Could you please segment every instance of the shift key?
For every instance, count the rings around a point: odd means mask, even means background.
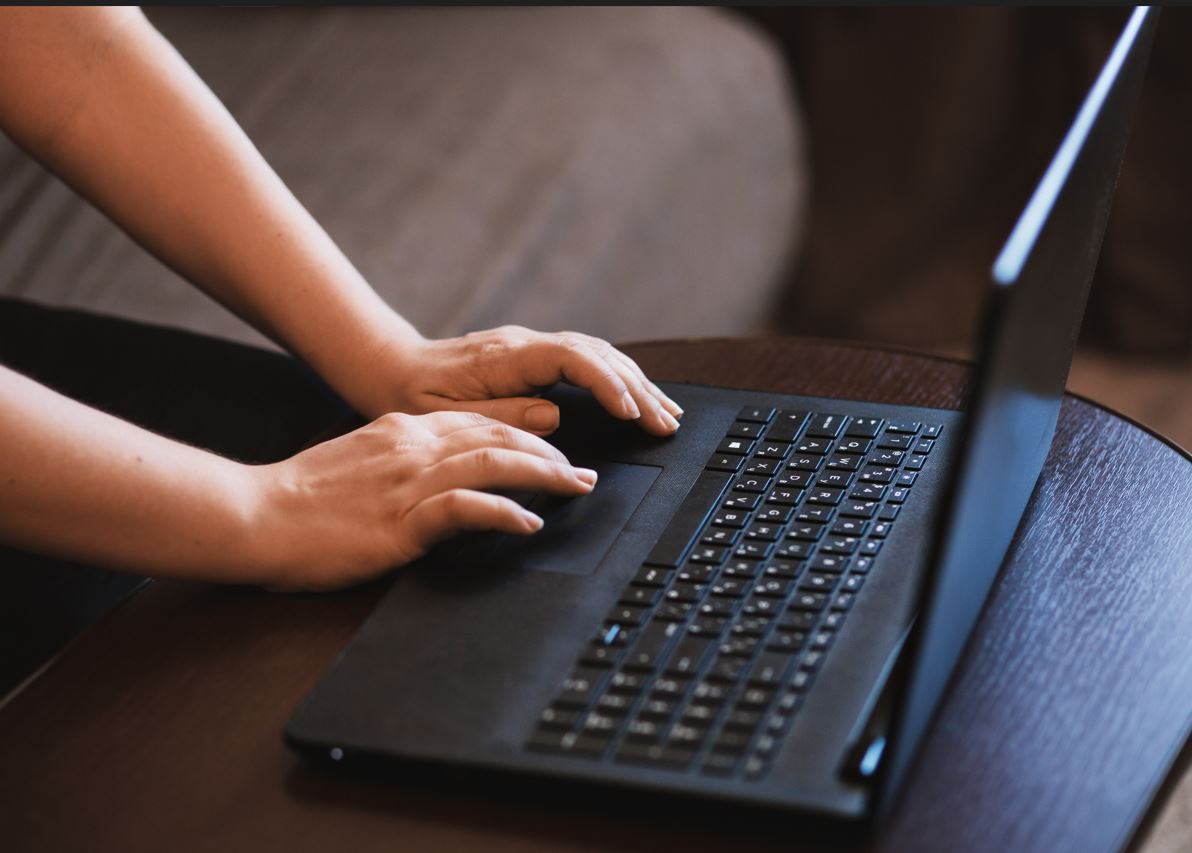
[[[705,471],[700,474],[673,516],[645,561],[646,564],[671,568],[679,566],[709,514],[717,507],[719,497],[731,478],[728,473]]]

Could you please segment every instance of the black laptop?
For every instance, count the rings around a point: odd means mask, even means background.
[[[993,267],[977,374],[966,412],[676,384],[662,386],[687,412],[675,437],[656,439],[605,414],[586,394],[564,387],[549,393],[564,411],[556,443],[572,460],[599,470],[599,485],[589,496],[566,500],[540,495],[528,499],[547,525],[530,539],[476,536],[454,540],[396,574],[385,598],[285,727],[287,743],[312,756],[345,764],[378,762],[509,774],[798,812],[810,819],[856,826],[888,811],[928,727],[1015,533],[1048,451],[1158,13],[1140,7],[1133,14]]]

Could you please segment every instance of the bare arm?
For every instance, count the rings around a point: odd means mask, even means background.
[[[523,536],[541,528],[542,520],[510,500],[483,489],[542,489],[566,495],[585,495],[595,483],[595,472],[571,467],[563,456],[539,438],[474,414],[389,415],[364,428],[273,465],[243,465],[157,435],[62,396],[13,371],[0,369],[0,541],[41,552],[158,576],[317,589],[352,584],[422,555],[434,542],[460,529],[493,529]]]
[[[502,329],[458,339],[427,341],[381,299],[279,179],[214,95],[138,10],[124,8],[0,9],[0,123],[14,139],[120,223],[135,239],[211,295],[308,362],[359,411],[372,416],[395,410],[418,412],[449,408],[475,410],[539,432],[548,432],[521,417],[537,401],[518,396],[562,378],[591,389],[614,415],[639,421],[660,436],[674,432],[681,410],[643,376],[635,364],[603,342],[585,336]]]

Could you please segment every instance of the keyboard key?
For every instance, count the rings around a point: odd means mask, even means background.
[[[763,572],[764,576],[768,578],[774,578],[782,580],[794,580],[798,575],[801,567],[797,564],[784,561],[779,561],[766,566]]]
[[[717,737],[712,745],[712,751],[717,752],[724,752],[738,754],[745,753],[753,733],[733,730],[724,730]]]
[[[647,671],[654,670],[671,638],[677,630],[678,624],[652,620],[640,633],[628,651],[624,664],[625,669]]]
[[[718,453],[713,455],[708,461],[705,466],[706,470],[714,472],[719,472],[736,473],[741,467],[745,457],[735,455]]]
[[[790,656],[785,654],[767,651],[762,653],[750,668],[747,680],[750,685],[775,687],[780,681],[791,660]]]
[[[850,555],[855,552],[858,546],[858,540],[854,537],[828,536],[821,544],[819,550],[820,554],[831,553],[829,554]]]
[[[766,558],[774,546],[770,543],[762,541],[745,541],[738,545],[733,552],[734,557],[741,559],[748,559],[761,560]]]
[[[779,488],[771,491],[766,500],[768,504],[774,504],[792,507],[799,502],[803,494],[802,490],[793,490],[785,488]]]
[[[842,536],[859,536],[864,535],[869,526],[869,522],[856,518],[842,517],[833,524],[830,531],[833,535]]]
[[[777,541],[781,531],[781,525],[756,521],[745,533],[746,538],[751,539],[770,542]]]
[[[851,567],[851,571],[858,574],[865,574],[872,568],[874,558],[865,556],[860,556],[855,559]]]
[[[699,668],[704,658],[715,642],[712,638],[687,635],[679,642],[667,663],[664,671],[670,675],[693,675]]]
[[[719,597],[739,599],[745,596],[751,583],[748,579],[729,578],[725,578],[712,585],[711,590],[711,595]]]
[[[897,466],[901,464],[905,455],[906,451],[892,450],[881,450],[871,455],[868,460],[870,464],[885,466]]]
[[[775,410],[771,408],[752,406],[746,406],[741,409],[736,418],[737,421],[751,422],[764,424],[769,422],[775,414]]]
[[[896,505],[886,504],[878,513],[878,518],[883,521],[892,522],[896,519],[901,508],[900,506]]]
[[[620,624],[625,627],[631,628],[639,625],[644,615],[650,611],[645,607],[626,605],[618,605],[612,610],[607,618],[608,621]]]
[[[903,433],[912,435],[918,432],[920,427],[920,423],[915,421],[892,421],[887,427],[887,433]]]
[[[739,657],[746,658],[751,657],[760,641],[759,637],[748,635],[734,635],[719,646],[719,654],[729,657]]]
[[[802,441],[798,442],[795,447],[796,451],[800,454],[811,455],[821,455],[826,454],[832,445],[831,439],[825,438],[805,437]]]
[[[760,711],[747,708],[734,708],[725,719],[723,724],[725,729],[740,730],[751,732],[759,726],[762,720],[762,715]]]
[[[818,474],[815,483],[815,487],[827,487],[845,489],[852,483],[853,476],[850,472],[839,470],[834,470],[828,469]]]
[[[795,454],[788,460],[787,467],[787,472],[791,472],[792,470],[813,472],[819,469],[823,462],[824,456],[801,454]]]
[[[870,531],[870,535],[875,538],[884,538],[888,535],[892,525],[888,522],[880,521],[874,524],[872,531]]]
[[[727,550],[723,548],[704,546],[697,546],[693,551],[689,559],[695,563],[704,563],[718,565],[724,560],[727,554]]]
[[[824,506],[802,506],[796,514],[796,521],[801,522],[825,522],[830,521],[834,512],[832,508]]]
[[[598,667],[611,668],[617,664],[621,656],[621,650],[606,645],[590,646],[580,658],[580,664],[587,667]]]
[[[643,566],[635,576],[631,583],[636,586],[657,587],[664,587],[670,580],[671,572],[657,567]]]
[[[809,486],[813,478],[813,472],[802,470],[792,470],[788,468],[780,473],[775,483],[778,488],[792,490],[801,490]]]
[[[732,775],[741,759],[739,755],[732,753],[726,753],[711,752],[704,759],[701,765],[701,772],[708,775],[725,776]]]
[[[835,506],[839,503],[844,493],[841,489],[823,488],[816,487],[810,490],[808,494],[807,500],[812,503],[823,505]]]
[[[845,592],[855,593],[859,591],[864,582],[865,576],[857,574],[850,574],[845,580],[844,584],[841,586],[841,590]]]
[[[791,609],[806,611],[818,611],[823,609],[827,604],[827,596],[819,593],[807,592],[799,592],[794,597],[789,605]]]
[[[779,465],[781,464],[779,460],[757,458],[756,456],[749,460],[744,469],[744,473],[754,475],[771,476],[776,472]]]
[[[781,441],[790,442],[795,438],[807,418],[807,413],[800,411],[780,411],[765,434],[766,438],[771,441]]]
[[[755,452],[756,458],[784,459],[790,451],[790,445],[786,443],[776,442],[763,442],[757,445]]]
[[[878,442],[878,447],[884,449],[889,449],[908,450],[915,438],[910,435],[903,435],[886,433]]]
[[[600,713],[611,717],[622,716],[628,712],[629,708],[633,701],[633,697],[618,693],[609,692],[604,694],[597,700],[596,707]]]
[[[912,471],[904,471],[897,476],[896,484],[901,487],[909,487],[913,485],[918,475]]]
[[[813,413],[810,417],[806,432],[806,436],[836,438],[845,424],[846,418],[842,415]]]
[[[578,722],[581,712],[563,707],[549,707],[543,711],[538,725],[540,729],[554,729],[562,731],[571,731]]]
[[[909,494],[909,488],[902,486],[896,486],[891,489],[887,499],[888,503],[893,504],[900,504],[904,502]]]
[[[848,437],[846,433],[846,436],[838,441],[836,447],[837,452],[853,455],[862,455],[869,451],[872,445],[872,440],[865,438]]]
[[[796,541],[788,540],[779,544],[774,550],[772,556],[778,560],[787,561],[797,561],[807,558],[811,553],[814,547],[812,543],[804,541]]]
[[[619,603],[623,605],[649,607],[657,602],[661,594],[661,589],[653,587],[631,586],[624,590]]]
[[[728,482],[729,478],[726,474],[705,471],[698,477],[645,561],[647,564],[673,568],[679,565]]]
[[[703,597],[704,586],[699,584],[683,583],[677,583],[665,591],[665,599],[670,602],[679,602],[693,604],[698,601]]]
[[[661,733],[661,728],[659,724],[652,720],[635,719],[631,722],[626,730],[625,736],[627,740],[633,740],[650,742],[659,740]]]
[[[760,424],[750,422],[738,421],[731,426],[727,432],[727,436],[742,438],[755,439],[759,437],[764,427]]]
[[[755,709],[763,709],[769,706],[774,696],[774,691],[767,687],[750,687],[742,692],[741,696],[738,700],[737,707]]]
[[[827,465],[827,469],[847,471],[851,472],[858,470],[864,457],[859,454],[842,454],[838,453],[829,458]]]
[[[636,673],[622,671],[614,674],[609,684],[609,690],[614,692],[632,695],[638,693],[644,687],[647,676]]]
[[[775,525],[784,525],[790,521],[794,513],[793,506],[777,504],[768,504],[756,513],[755,517],[759,522],[763,522]]]
[[[840,515],[859,518],[871,518],[877,509],[877,503],[873,501],[855,500],[848,500],[840,508]]]
[[[758,493],[764,493],[768,488],[770,481],[770,477],[762,477],[750,475],[746,475],[739,478],[733,483],[733,492]]]
[[[766,641],[766,649],[785,652],[791,654],[798,651],[804,643],[807,635],[800,631],[788,631],[780,630],[773,633]]]
[[[778,622],[778,631],[792,631],[805,633],[813,628],[818,618],[815,610],[819,608],[809,609],[789,609]]]
[[[865,501],[880,501],[886,493],[887,487],[883,484],[862,482],[857,484],[850,492],[850,498],[854,500]]]
[[[880,550],[883,544],[881,540],[867,539],[860,545],[859,554],[866,556],[875,556]]]
[[[931,438],[936,438],[942,433],[942,425],[936,424],[927,424],[923,430],[923,436]]]
[[[741,659],[730,657],[717,656],[706,676],[709,681],[737,683],[746,663]]]
[[[753,594],[759,596],[775,598],[785,598],[788,594],[792,585],[792,581],[773,578],[766,578],[758,583],[754,589]]]
[[[851,436],[873,439],[879,433],[883,420],[879,418],[872,418],[860,417],[858,418],[853,418],[848,427],[845,434]]]
[[[891,482],[897,474],[897,469],[889,466],[879,466],[867,465],[860,473],[859,477],[861,481],[872,483],[886,484]]]
[[[742,510],[731,509],[720,511],[714,515],[711,524],[717,527],[723,527],[740,529],[745,527],[749,517],[749,513]]]
[[[716,454],[724,454],[745,456],[749,455],[752,451],[754,444],[752,440],[730,437],[722,441],[716,450]]]
[[[558,707],[586,707],[598,691],[606,675],[606,671],[592,668],[579,668],[564,680],[561,691],[553,704]]]
[[[808,572],[799,583],[800,589],[827,594],[830,594],[835,588],[838,579],[838,575],[820,572]]]
[[[757,506],[761,499],[760,494],[756,494],[741,492],[733,492],[728,495],[722,503],[722,509],[734,509],[746,511],[751,510]]]
[[[760,564],[758,562],[749,560],[732,560],[722,571],[724,577],[729,578],[747,579],[756,577],[759,573]]]
[[[921,454],[912,454],[906,461],[905,469],[911,471],[918,471],[922,469],[927,461],[927,457]]]
[[[727,548],[735,544],[736,540],[741,531],[730,528],[710,528],[700,539],[700,545],[707,546]]]
[[[809,563],[809,570],[833,573],[840,573],[846,570],[849,564],[849,558],[843,556],[828,554],[819,554]]]

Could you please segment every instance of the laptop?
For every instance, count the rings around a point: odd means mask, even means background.
[[[535,537],[463,536],[397,573],[377,608],[284,727],[287,744],[314,758],[338,764],[467,771],[499,784],[516,778],[797,813],[813,825],[871,826],[891,811],[1022,518],[1054,435],[1061,400],[1158,14],[1144,7],[1135,9],[992,269],[976,374],[966,412],[673,383],[661,385],[686,411],[682,430],[671,439],[654,438],[605,414],[587,394],[561,386],[548,393],[563,409],[562,426],[552,439],[573,461],[599,470],[598,487],[582,498],[529,497],[547,525]]]

